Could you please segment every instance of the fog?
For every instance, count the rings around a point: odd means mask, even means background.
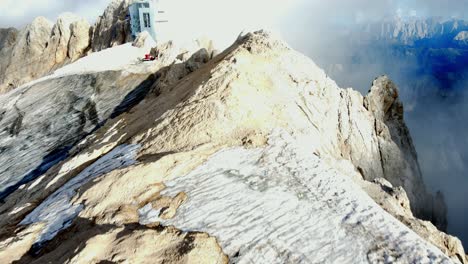
[[[31,22],[36,16],[43,16],[54,22],[60,14],[66,12],[71,12],[79,15],[85,18],[89,21],[94,21],[103,11],[110,1],[111,0],[0,0],[0,27],[13,27],[20,28]]]
[[[375,51],[366,53],[365,47],[359,46],[350,39],[357,25],[393,17],[434,17],[467,19],[468,0],[332,0],[197,0],[160,0],[161,7],[165,12],[164,19],[168,19],[169,23],[159,24],[158,35],[162,41],[172,39],[183,41],[192,39],[203,35],[215,40],[219,47],[225,47],[231,43],[240,32],[266,28],[279,34],[294,48],[306,54],[319,64],[343,87],[352,87],[365,94],[374,78],[379,75],[386,73],[395,81],[400,88],[406,111],[406,119],[412,133],[427,186],[432,192],[443,190],[449,209],[449,231],[463,239],[468,247],[468,228],[464,226],[468,221],[468,205],[465,194],[468,186],[468,137],[466,136],[468,127],[468,81],[464,78],[443,85],[432,75],[419,73],[420,62],[412,57],[393,57],[390,53]],[[20,1],[0,0],[0,27],[12,26],[21,27],[38,15],[45,16],[54,21],[61,12],[71,11],[87,18],[92,22],[101,13],[109,0],[24,0]],[[355,54],[360,54],[360,61],[353,61]]]

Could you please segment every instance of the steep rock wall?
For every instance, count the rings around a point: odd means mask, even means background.
[[[44,76],[65,65],[75,61],[91,52],[95,52],[131,41],[129,22],[127,18],[129,0],[113,0],[92,27],[86,20],[69,13],[62,14],[54,24],[42,17],[38,17],[30,24],[21,30],[9,29],[0,29],[0,54],[2,58],[0,62],[0,94],[10,91],[28,82]]]

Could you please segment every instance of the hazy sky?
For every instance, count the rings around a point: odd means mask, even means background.
[[[224,44],[243,29],[250,30],[261,28],[265,28],[284,32],[288,30],[279,25],[305,26],[312,27],[314,22],[323,27],[322,23],[346,23],[390,16],[398,14],[424,16],[428,15],[450,17],[454,16],[463,17],[468,9],[468,0],[326,0],[187,0],[160,0],[163,9],[167,11],[167,18],[171,23],[161,25],[161,33],[164,39],[188,38],[205,34],[211,38],[220,40]],[[65,12],[72,12],[84,17],[93,22],[97,16],[101,14],[105,7],[111,0],[0,0],[0,27],[14,26],[19,27],[23,26],[39,15],[44,16],[54,21],[59,14]],[[300,24],[305,21],[307,25]]]
[[[53,21],[56,19],[59,14],[66,12],[72,12],[84,17],[89,20],[93,20],[102,13],[105,7],[111,0],[0,0],[0,27],[21,27],[28,23],[38,16],[44,16]]]

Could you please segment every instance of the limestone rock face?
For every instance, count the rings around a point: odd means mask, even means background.
[[[41,58],[43,50],[46,48],[52,27],[52,25],[49,21],[42,17],[38,17],[29,25],[19,32],[15,43],[10,50],[6,50],[5,59],[8,63],[0,75],[0,93],[3,93],[18,86],[19,85],[36,77],[41,70]],[[1,53],[5,52],[3,48]]]
[[[184,233],[174,228],[165,228],[157,227],[149,228],[135,224],[123,226],[101,225],[95,225],[83,219],[70,227],[71,232],[61,234],[43,250],[49,253],[35,259],[26,255],[16,263],[93,263],[108,262],[149,263],[203,263],[224,264],[228,263],[228,259],[217,243],[216,238],[197,232]]]
[[[103,14],[98,19],[96,23],[93,27],[93,32],[91,48],[94,51],[98,51],[132,41],[129,20],[127,19],[128,9],[130,2],[129,0],[113,0],[106,9]]]
[[[13,28],[9,28],[7,29],[0,29],[0,55],[2,59],[0,61],[0,83],[3,83],[4,75],[1,73],[5,73],[5,72],[9,65],[11,61],[11,54],[18,37],[18,30]]]
[[[88,22],[83,19],[74,22],[70,24],[70,38],[68,48],[68,57],[73,61],[77,60],[86,52],[89,47],[90,43],[90,26]]]
[[[98,19],[95,25],[91,26],[86,20],[69,13],[62,14],[54,24],[41,17],[37,18],[29,25],[19,31],[12,29],[1,29],[0,36],[0,54],[3,58],[0,62],[0,94],[16,88],[23,84],[44,76],[65,65],[75,61],[93,51],[95,52],[131,41],[129,22],[126,18],[129,0],[113,0],[102,15]]]
[[[437,203],[437,208],[435,199],[427,193],[423,180],[417,159],[417,155],[408,129],[404,121],[404,113],[402,104],[398,97],[398,90],[394,83],[386,76],[381,76],[374,81],[369,93],[364,100],[364,105],[373,115],[375,119],[375,125],[381,161],[382,172],[382,176],[389,181],[395,186],[402,186],[406,191],[412,206],[413,211],[417,216],[434,222],[440,228],[445,230],[446,226],[446,213],[445,204],[443,200]],[[376,175],[372,176],[368,175],[368,180],[374,180]]]
[[[18,32],[18,30],[14,28],[4,28],[0,29],[0,50],[11,46],[15,43]]]
[[[79,58],[85,53],[89,45],[89,35],[90,25],[85,21],[71,14],[64,14],[59,17],[55,25],[45,19],[40,17],[36,19],[29,25],[19,32],[19,34],[11,49],[6,48],[2,48],[2,53],[5,52],[5,61],[8,63],[0,73],[0,93],[6,92],[32,80],[36,79],[51,72],[51,71]]]

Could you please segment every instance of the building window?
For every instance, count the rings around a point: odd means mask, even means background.
[[[150,18],[150,14],[148,13],[143,13],[144,27],[149,28],[151,27]]]

